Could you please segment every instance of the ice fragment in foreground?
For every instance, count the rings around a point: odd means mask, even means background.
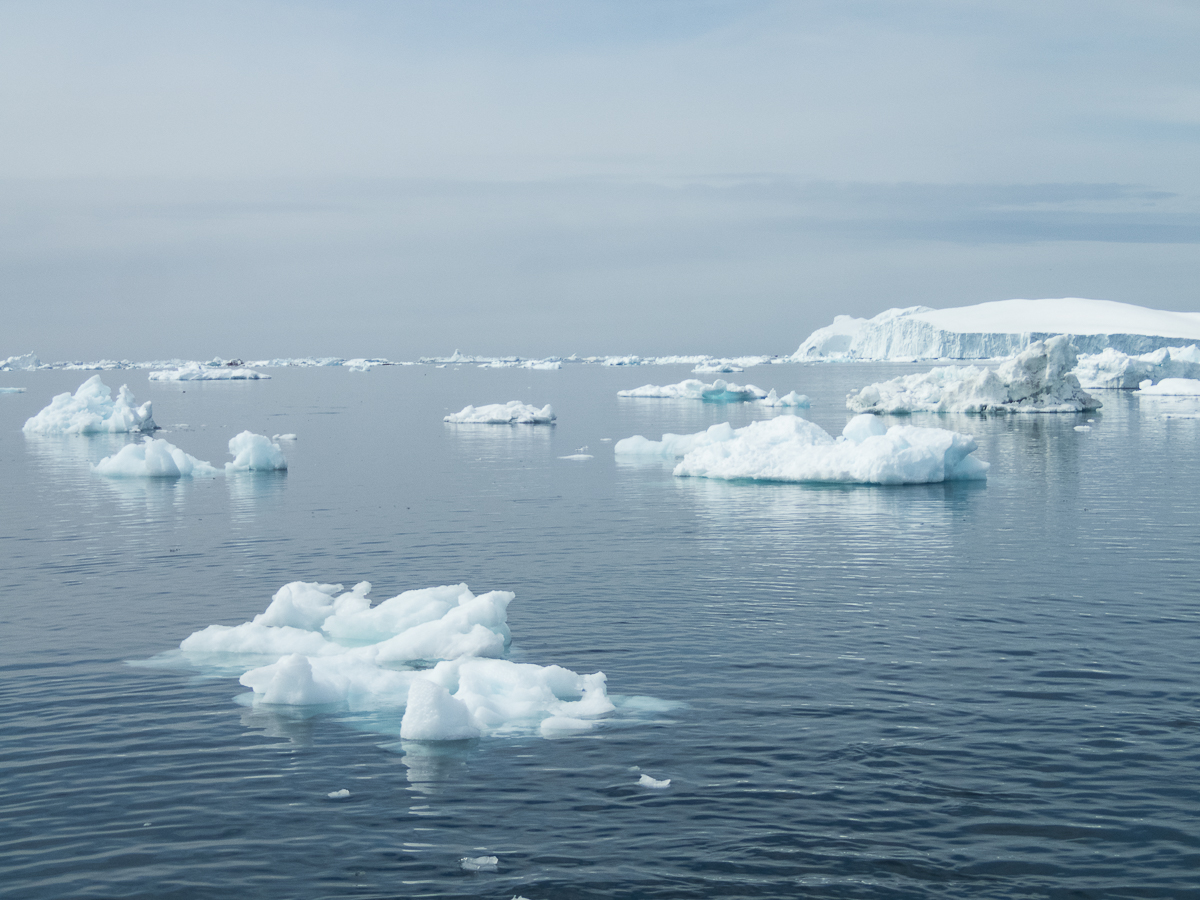
[[[229,452],[234,456],[234,460],[225,464],[226,471],[279,471],[288,469],[287,461],[279,445],[263,435],[255,434],[247,430],[229,440]]]
[[[153,420],[151,400],[136,407],[133,395],[125,384],[119,389],[117,400],[113,400],[110,389],[103,383],[99,375],[94,375],[85,381],[74,394],[64,393],[55,396],[51,403],[24,423],[23,431],[28,434],[68,434],[152,432],[158,428]]]
[[[662,789],[668,787],[672,783],[670,779],[659,780],[655,779],[647,774],[642,774],[639,779],[638,785],[653,789]]]
[[[493,404],[476,407],[469,405],[459,412],[445,416],[443,421],[453,424],[553,424],[556,417],[550,405],[539,408],[514,400],[504,404]]]
[[[496,871],[498,866],[499,859],[494,856],[484,856],[475,858],[465,857],[459,860],[463,869],[467,871]]]
[[[341,789],[336,791],[330,792],[326,795],[329,799],[344,799],[349,797],[350,793],[348,789]]]
[[[1166,378],[1156,384],[1147,379],[1140,383],[1137,393],[1145,395],[1200,397],[1200,379],[1180,378]]]

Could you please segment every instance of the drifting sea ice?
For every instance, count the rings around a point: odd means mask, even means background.
[[[816,424],[794,415],[756,422],[735,431],[727,422],[691,436],[666,435],[660,443],[639,436],[618,442],[615,450],[618,454],[666,457],[685,454],[673,471],[676,476],[770,481],[880,484],[913,484],[986,478],[989,464],[969,456],[978,446],[971,436],[943,429],[899,426],[888,428],[873,415],[856,415],[836,440]]]
[[[1200,379],[1200,346],[1194,344],[1186,347],[1169,347],[1138,355],[1130,355],[1108,347],[1098,354],[1080,356],[1074,373],[1084,388],[1121,389],[1134,389],[1146,380],[1157,381],[1167,378]]]
[[[0,371],[27,370],[33,370],[39,368],[42,364],[40,360],[32,353],[19,356],[12,356],[0,361]]]
[[[0,394],[8,394],[23,393],[26,389],[22,387],[0,387]]]
[[[406,740],[441,741],[510,733],[539,733],[548,736],[591,728],[595,719],[613,711],[602,672],[584,676],[560,667],[517,663],[501,658],[511,639],[505,615],[514,594],[497,590],[475,597],[464,584],[408,591],[372,607],[367,597],[371,584],[363,582],[347,593],[340,585],[294,582],[281,587],[263,613],[238,626],[212,625],[186,638],[179,647],[190,660],[240,663],[245,670],[240,683],[252,689],[256,703],[296,706],[345,705],[357,710],[405,707],[399,734]],[[276,661],[261,666],[265,656]]]
[[[1180,397],[1200,397],[1200,379],[1174,378],[1166,378],[1156,384],[1149,380],[1142,381],[1137,394]]]
[[[114,402],[110,390],[101,380],[100,375],[95,375],[83,382],[73,395],[68,392],[55,396],[51,403],[24,423],[23,431],[28,434],[71,434],[152,432],[157,429],[152,416],[152,404],[150,400],[138,406],[127,386],[122,385]]]
[[[553,424],[556,417],[550,405],[539,408],[514,400],[504,404],[493,404],[476,407],[469,405],[459,412],[445,416],[443,421],[453,424]]]
[[[170,478],[219,475],[225,472],[252,471],[278,471],[287,469],[287,463],[278,445],[264,436],[245,431],[229,440],[229,451],[235,460],[225,464],[224,471],[192,456],[165,440],[147,437],[140,443],[125,445],[118,453],[102,459],[93,468],[98,475],[122,478]]]
[[[270,375],[263,374],[248,368],[236,368],[203,366],[197,363],[192,363],[179,368],[151,372],[148,377],[150,381],[211,381],[256,380],[271,379]]]
[[[617,396],[627,398],[672,399],[691,399],[715,403],[738,402],[757,402],[769,407],[793,407],[806,408],[809,404],[808,398],[793,391],[780,399],[775,390],[767,392],[753,385],[739,385],[718,379],[709,385],[697,379],[687,379],[679,383],[670,385],[645,385],[639,388],[619,391]]]
[[[234,456],[234,460],[225,464],[226,471],[282,471],[289,467],[279,444],[264,436],[246,430],[229,440],[229,452]]]
[[[1100,408],[1102,403],[1083,390],[1072,371],[1077,363],[1077,355],[1067,336],[1062,335],[1033,343],[1024,351],[993,369],[976,366],[952,366],[936,368],[928,373],[905,376],[867,386],[847,397],[847,407],[854,412],[886,413],[939,412],[1081,412]]]

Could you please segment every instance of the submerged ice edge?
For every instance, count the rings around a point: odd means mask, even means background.
[[[398,736],[409,741],[447,741],[513,734],[559,737],[588,731],[618,709],[607,693],[605,673],[580,674],[559,666],[515,662],[505,657],[512,640],[506,617],[513,593],[494,590],[476,597],[464,583],[407,591],[373,606],[368,596],[372,585],[363,581],[347,592],[342,585],[292,582],[279,589],[264,612],[237,626],[210,625],[181,641],[179,653],[192,665],[220,673],[240,671],[240,683],[253,692],[252,703],[270,708],[347,709],[361,713],[403,709]],[[631,698],[629,713],[665,711],[667,705],[649,698]]]

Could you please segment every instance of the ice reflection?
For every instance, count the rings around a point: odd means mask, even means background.
[[[466,779],[469,754],[473,741],[447,741],[432,743],[409,741],[401,741],[397,744],[389,745],[389,749],[394,749],[404,754],[402,760],[407,769],[406,775],[410,785],[410,790],[424,794],[437,793],[440,785],[465,783]]]
[[[261,508],[278,500],[287,486],[287,471],[250,471],[248,472],[229,472],[226,476],[230,500],[230,513],[233,520],[244,520],[254,518]]]
[[[314,719],[319,711],[302,707],[282,707],[248,706],[242,710],[240,719],[242,726],[252,733],[260,734],[271,738],[286,739],[296,746],[307,747],[313,745]]]

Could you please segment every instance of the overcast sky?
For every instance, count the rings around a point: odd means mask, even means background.
[[[313,355],[412,357],[441,353],[787,353],[837,313],[872,315],[892,305],[954,306],[1012,297],[1090,296],[1172,309],[1200,310],[1200,4],[1192,2],[751,2],[354,2],[61,3],[0,1],[0,357],[32,350],[45,359]]]

